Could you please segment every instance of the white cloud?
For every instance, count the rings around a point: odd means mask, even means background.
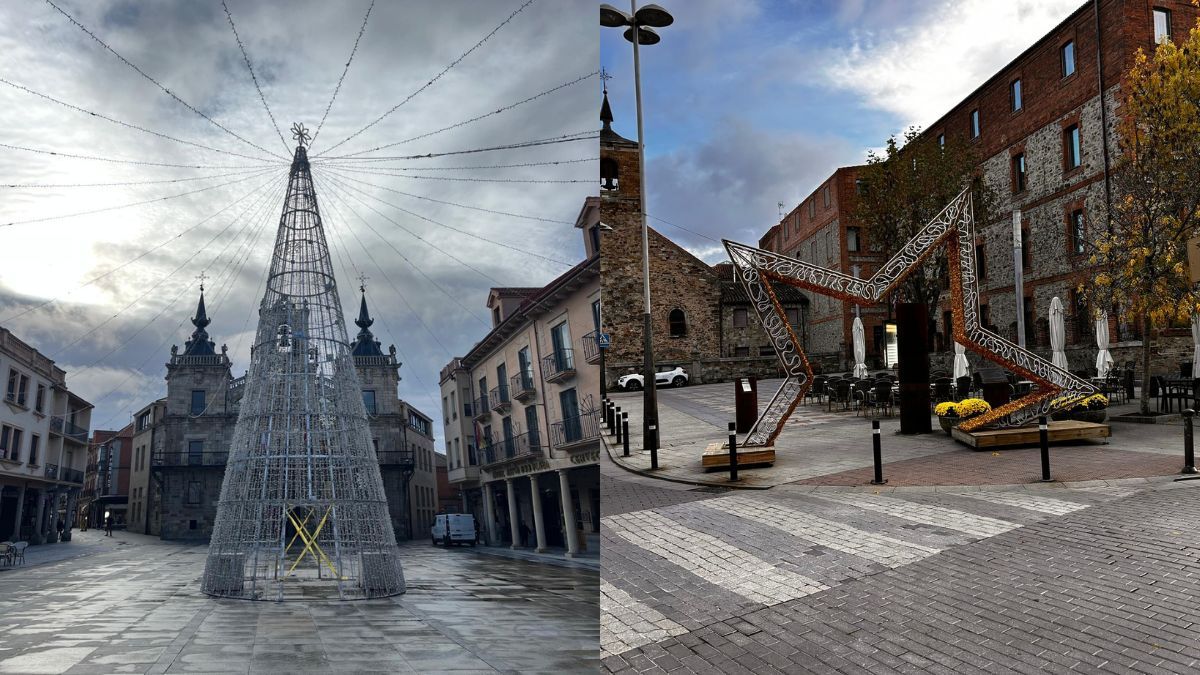
[[[655,227],[672,239],[703,253],[700,258],[713,262],[708,253],[722,237],[755,244],[764,231],[778,222],[778,202],[783,201],[788,211],[839,166],[857,159],[855,150],[842,139],[762,129],[743,119],[727,118],[721,123],[722,134],[653,159],[648,166],[651,196],[647,210],[653,215],[665,214],[666,219],[690,232],[655,223]],[[691,232],[710,238],[702,240]]]
[[[79,217],[0,228],[0,318],[8,329],[68,367],[68,381],[99,408],[96,420],[122,414],[161,395],[169,347],[186,341],[196,300],[196,274],[207,271],[211,339],[229,345],[236,375],[243,371],[283,194],[256,195],[175,238],[268,178],[263,177],[185,197]],[[437,418],[438,368],[481,338],[487,287],[543,284],[567,268],[470,238],[358,195],[404,227],[469,264],[473,271],[348,198],[376,232],[347,212],[322,183],[317,193],[325,212],[343,304],[352,321],[358,300],[356,275],[365,271],[377,339],[397,346],[403,359],[401,395]],[[535,3],[438,81],[374,127],[334,151],[348,153],[407,139],[504,106],[593,71],[598,61],[594,5],[580,1]],[[284,151],[250,80],[220,3],[65,2],[61,6],[121,54],[216,121],[275,154]],[[177,104],[43,3],[0,3],[0,49],[6,66],[0,77],[76,105],[185,140],[246,155],[262,155]],[[378,3],[313,152],[319,154],[403,100],[509,15],[513,8],[474,0],[446,0],[436,3]],[[265,96],[289,144],[292,121],[316,128],[343,69],[369,0],[340,3],[228,1]],[[252,161],[179,144],[102,121],[0,83],[0,142],[80,154],[180,164],[245,165]],[[584,197],[594,191],[595,165],[580,163],[502,170],[427,173],[457,177],[587,179],[571,185],[437,181],[354,174],[356,178],[431,198],[572,222]],[[393,148],[398,155],[477,148],[597,128],[598,80],[592,78],[505,113]],[[583,255],[579,233],[570,225],[524,220],[425,201],[364,187],[371,194],[447,225],[571,263]],[[0,189],[0,223],[103,208],[187,191],[237,178],[138,186]],[[0,184],[158,181],[228,172],[117,164],[38,155],[0,147]],[[409,162],[422,167],[504,164],[596,156],[595,141]],[[108,396],[104,393],[132,371],[148,391],[139,401],[124,387]],[[170,242],[91,286],[76,288],[165,240]],[[287,161],[281,159],[270,188],[283,188]],[[99,367],[75,379],[70,371],[99,360]],[[57,296],[62,300],[14,319],[18,313]],[[94,327],[94,333],[67,349],[68,343]]]
[[[828,85],[860,94],[867,106],[896,114],[903,120],[903,125],[929,125],[1079,7],[1081,0],[1020,0],[1005,2],[990,0],[964,0],[944,3],[939,11],[929,11],[918,22],[891,29],[856,33],[852,48],[830,53],[827,59],[833,63],[824,70]]]

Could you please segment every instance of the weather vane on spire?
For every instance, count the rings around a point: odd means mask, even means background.
[[[200,282],[200,291],[203,292],[204,290],[204,282],[208,277],[205,271],[201,270],[203,271],[196,277]]]
[[[365,293],[365,283],[369,278],[364,273],[360,273],[358,278],[360,281],[360,292]]]
[[[301,123],[297,123],[292,124],[291,130],[293,137],[302,146],[306,148],[312,139],[306,127]]]
[[[600,71],[600,78],[602,81],[602,85],[604,93],[607,93],[607,81],[613,78],[603,66]]]

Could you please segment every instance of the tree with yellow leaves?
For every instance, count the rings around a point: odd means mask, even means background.
[[[1188,274],[1187,243],[1200,234],[1200,22],[1182,44],[1161,43],[1150,57],[1140,48],[1125,81],[1119,128],[1121,155],[1113,171],[1115,195],[1109,215],[1109,230],[1092,243],[1091,261],[1099,270],[1092,283],[1082,287],[1095,306],[1117,308],[1124,318],[1139,321],[1143,334],[1141,412],[1149,415],[1149,386],[1152,330],[1177,322],[1186,322],[1192,313],[1200,311],[1200,297]]]

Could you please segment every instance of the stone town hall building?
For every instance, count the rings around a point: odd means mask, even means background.
[[[143,407],[134,416],[127,522],[129,531],[158,535],[165,539],[207,540],[211,535],[229,449],[246,378],[233,376],[225,346],[217,351],[205,328],[212,322],[205,310],[203,290],[192,323],[195,329],[182,351],[173,346],[167,368],[167,396]],[[436,472],[431,418],[397,397],[400,367],[393,347],[385,354],[369,329],[373,321],[369,314],[364,293],[356,323],[360,329],[351,346],[397,539],[425,536],[437,511]]]

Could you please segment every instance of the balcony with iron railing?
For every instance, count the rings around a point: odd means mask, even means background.
[[[228,460],[228,451],[212,451],[192,452],[186,451],[154,451],[151,456],[152,467],[201,467],[224,466]]]
[[[487,418],[491,415],[488,398],[486,394],[474,400],[472,406],[474,417],[477,420]]]
[[[547,356],[542,359],[543,376],[547,382],[557,383],[573,377],[576,373],[575,368],[573,352],[571,348],[562,348]]]
[[[44,475],[45,477],[53,480],[57,480],[59,476],[59,465],[55,464],[45,464],[44,467]]]
[[[494,411],[502,412],[511,408],[508,386],[505,382],[490,391],[488,395],[489,403],[489,408]]]
[[[522,402],[532,399],[536,393],[533,378],[531,373],[519,373],[511,377],[510,382],[510,392],[512,398]]]
[[[87,443],[88,430],[73,423],[61,416],[51,416],[50,425],[50,431],[72,441],[85,444]]]
[[[377,452],[377,457],[381,467],[411,468],[415,466],[415,457],[413,451],[409,450],[388,450]]]
[[[599,410],[580,413],[578,416],[566,418],[551,425],[551,439],[553,446],[557,449],[570,449],[598,440],[600,433],[600,421]]]
[[[83,485],[85,478],[85,474],[82,470],[67,468],[61,468],[59,471],[59,480],[70,483],[73,483]]]
[[[395,359],[391,356],[370,356],[356,355],[353,357],[355,366],[384,366],[395,365]]]
[[[582,337],[582,349],[585,362],[591,365],[599,364],[600,359],[599,336],[598,331],[592,331]]]
[[[483,466],[486,467],[517,459],[527,459],[544,456],[544,444],[540,438],[539,432],[535,430],[514,436],[510,438],[494,440],[491,444],[483,448]]]

